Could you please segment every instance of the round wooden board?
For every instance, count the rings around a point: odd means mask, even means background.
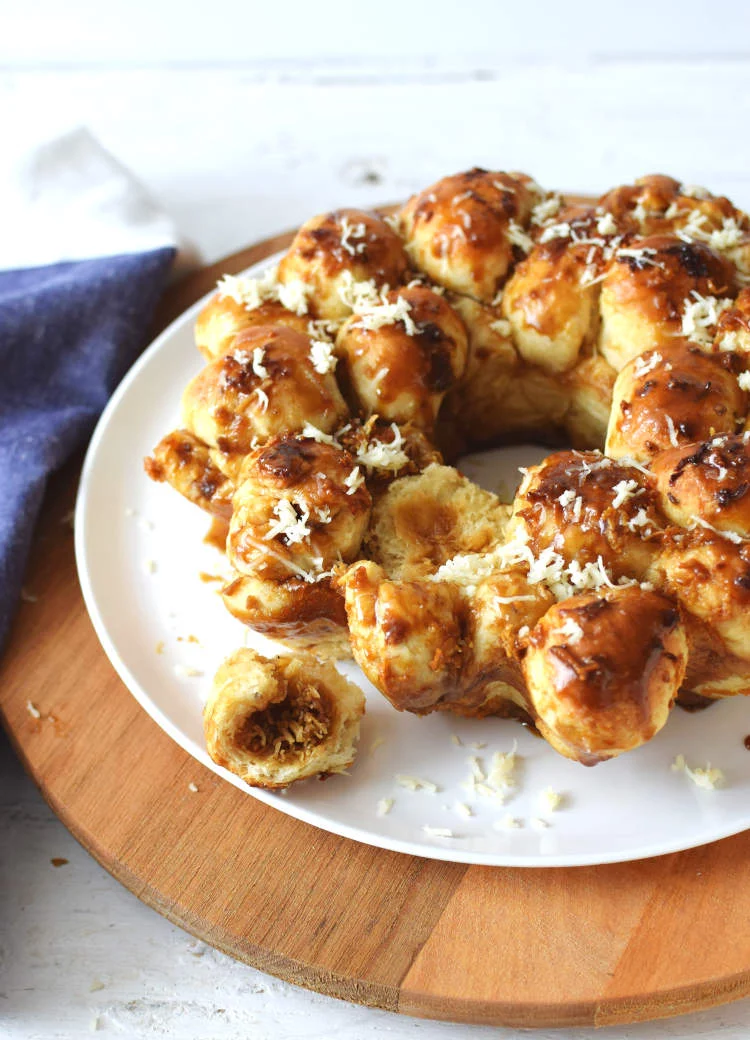
[[[750,994],[750,832],[685,853],[621,865],[565,869],[486,868],[419,859],[355,843],[318,830],[268,808],[207,771],[172,742],[143,711],[117,677],[98,642],[85,611],[75,571],[72,531],[64,519],[74,502],[76,473],[72,468],[52,481],[36,537],[26,584],[38,600],[22,604],[0,671],[0,709],[16,749],[50,805],[85,848],[139,898],[200,939],[271,974],[334,996],[416,1016],[520,1027],[599,1025],[639,1021],[705,1008]],[[157,318],[161,328],[212,286],[220,272],[237,272],[289,243],[285,234],[261,243],[172,287]],[[41,710],[40,720],[26,710],[29,699]]]

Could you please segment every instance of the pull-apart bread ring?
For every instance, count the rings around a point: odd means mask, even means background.
[[[441,179],[388,218],[351,209],[316,216],[300,228],[284,258],[259,278],[225,276],[197,319],[196,342],[207,363],[184,391],[180,428],[164,437],[145,464],[149,475],[228,524],[227,555],[234,572],[221,594],[232,615],[297,654],[354,658],[374,685],[400,711],[516,716],[532,723],[559,753],[591,765],[649,741],[665,723],[673,704],[750,692],[750,219],[727,199],[659,174],[614,189],[589,206],[543,190],[528,175],[476,169]],[[526,472],[513,502],[505,504],[449,466],[465,451],[531,437],[560,449]],[[248,654],[236,653],[220,674],[227,690],[279,683],[281,664]],[[249,782],[278,784],[283,740]],[[211,708],[211,742],[232,731],[230,717]],[[245,759],[224,756],[229,768],[250,776]],[[330,770],[311,754],[302,775]]]

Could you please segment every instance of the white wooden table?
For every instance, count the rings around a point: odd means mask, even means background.
[[[41,0],[9,11],[0,3],[0,129],[85,123],[141,178],[210,260],[338,204],[367,205],[400,198],[441,175],[475,164],[526,170],[551,187],[598,191],[646,172],[666,171],[723,192],[750,208],[750,8],[744,2],[679,5],[633,3],[625,10],[578,4],[505,6],[485,0],[469,4],[380,2],[372,15],[344,3],[276,5],[278,10],[252,10],[234,0],[186,12],[184,3]],[[170,1037],[182,1040],[326,1040],[340,1032],[361,1040],[377,1037],[465,1040],[491,1035],[487,1029],[413,1020],[349,1005],[294,988],[220,955],[169,924],[119,886],[77,845],[36,793],[4,739],[0,737],[0,1037],[10,1040],[68,1040],[93,1031],[136,1038]],[[750,1031],[750,1001],[691,1017],[604,1032],[605,1036],[660,1040],[668,1037],[745,1039]],[[590,1030],[529,1036],[584,1037]]]

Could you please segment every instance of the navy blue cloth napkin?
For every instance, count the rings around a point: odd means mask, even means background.
[[[4,645],[19,598],[31,538],[47,479],[89,436],[97,418],[123,375],[143,346],[148,327],[176,251],[167,247],[144,253],[115,256],[0,273],[0,651]]]

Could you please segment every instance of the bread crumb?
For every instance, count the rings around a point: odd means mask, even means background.
[[[180,664],[176,664],[174,667],[174,671],[177,676],[181,678],[186,678],[201,677],[204,673],[199,669],[193,667]]]
[[[559,792],[549,787],[540,793],[539,799],[545,809],[551,812],[559,810],[562,805],[565,797]]]
[[[155,649],[156,655],[160,655],[164,653],[165,645],[165,641],[161,640],[156,643]]]

